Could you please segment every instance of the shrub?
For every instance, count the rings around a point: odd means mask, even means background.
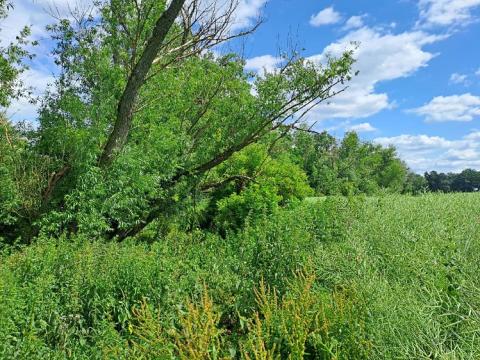
[[[288,291],[280,300],[274,288],[272,291],[262,280],[256,294],[259,310],[249,324],[249,332],[246,343],[243,348],[244,359],[354,359],[367,359],[370,353],[371,344],[367,337],[361,307],[353,292],[343,289],[336,289],[333,293],[320,289],[315,289],[315,275],[310,272],[298,272],[290,283]]]

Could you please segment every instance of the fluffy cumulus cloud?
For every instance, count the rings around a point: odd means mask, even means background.
[[[90,0],[17,0],[13,2],[14,8],[8,13],[8,17],[2,21],[0,35],[0,42],[4,45],[14,41],[16,37],[25,26],[29,26],[31,30],[31,34],[30,39],[38,41],[39,45],[30,49],[36,56],[30,65],[30,69],[26,71],[21,75],[21,79],[25,85],[32,91],[33,99],[42,96],[48,85],[54,82],[54,74],[56,69],[52,61],[50,54],[51,49],[49,41],[49,35],[46,30],[46,26],[56,21],[54,17],[65,16],[70,17],[70,13],[76,11],[93,13],[94,9]],[[37,107],[35,103],[32,103],[30,98],[24,97],[13,101],[11,105],[7,111],[7,115],[14,121],[19,121],[23,120],[32,121],[37,117]]]
[[[311,120],[320,120],[336,118],[364,118],[394,106],[386,93],[376,93],[376,85],[384,81],[388,81],[409,76],[421,68],[426,66],[435,55],[425,50],[424,46],[431,44],[442,39],[442,36],[433,35],[420,31],[406,32],[395,34],[378,29],[363,27],[350,32],[340,40],[327,46],[321,54],[311,57],[310,60],[324,64],[328,56],[339,56],[347,49],[352,48],[352,42],[358,43],[359,47],[355,51],[356,62],[353,69],[360,72],[349,84],[349,88],[335,97],[328,103],[321,104],[314,109],[310,116]]]
[[[206,18],[210,18],[211,16],[220,17],[231,10],[231,5],[235,6],[233,15],[230,20],[229,30],[234,32],[240,30],[251,27],[256,24],[257,24],[261,17],[261,13],[268,0],[186,0],[185,6],[187,7],[191,5],[193,1],[197,1],[197,5],[200,11]],[[76,0],[79,1],[91,1],[89,0]],[[173,0],[168,0],[168,4]]]
[[[232,30],[237,30],[248,27],[253,25],[261,15],[261,11],[267,2],[267,0],[241,0],[236,10],[235,17],[235,21],[232,27]]]
[[[385,137],[377,138],[373,141],[384,146],[392,145],[396,147],[399,154],[413,170],[419,173],[434,170],[446,172],[456,172],[461,171],[466,168],[480,169],[480,130],[469,134],[458,140],[448,140],[442,137],[423,135],[403,135],[392,137]]]
[[[429,122],[466,121],[471,121],[475,118],[480,116],[480,97],[468,93],[460,95],[444,96],[439,96],[434,98],[428,103],[416,109],[409,110],[409,112],[422,116]]]
[[[21,75],[21,79],[26,86],[28,86],[32,92],[32,99],[25,97],[14,100],[7,111],[8,117],[14,121],[31,120],[35,119],[37,114],[37,109],[36,102],[31,101],[43,95],[49,84],[53,83],[55,79],[53,73],[49,72],[49,70],[45,68],[30,68]]]
[[[30,69],[22,74],[21,78],[25,85],[32,90],[34,97],[41,96],[44,92],[49,84],[54,81],[54,74],[56,69],[50,56],[51,46],[49,39],[49,35],[46,30],[46,26],[56,21],[55,17],[64,16],[70,16],[71,12],[94,13],[95,10],[90,0],[15,0],[13,9],[9,13],[7,18],[1,22],[0,40],[2,44],[6,44],[15,40],[16,37],[25,26],[31,27],[31,34],[30,39],[38,41],[39,45],[29,50],[37,54],[33,61],[30,65]],[[6,113],[14,120],[27,120],[31,121],[35,119],[37,110],[36,106],[26,98],[21,98],[13,102]]]
[[[281,64],[282,60],[281,58],[270,55],[264,55],[262,56],[255,57],[246,60],[245,69],[250,71],[254,71],[262,74],[265,72],[271,72]]]
[[[442,26],[465,25],[471,22],[475,19],[475,15],[480,4],[480,0],[420,0],[419,2],[420,16],[419,25],[424,26]]]
[[[377,129],[367,122],[363,123],[362,123],[350,126],[348,129],[348,130],[358,132],[356,133],[368,132],[372,132],[377,131]]]
[[[311,16],[310,21],[310,25],[317,27],[324,25],[330,25],[335,24],[341,21],[342,18],[340,13],[336,11],[335,11],[333,7],[329,7],[322,10],[316,14]]]
[[[1,42],[8,42],[13,41],[23,27],[29,25],[32,31],[32,38],[36,40],[44,40],[48,35],[45,29],[46,25],[55,21],[55,17],[64,16],[69,16],[71,12],[93,13],[95,9],[92,4],[92,0],[15,0],[13,9],[9,13],[7,18],[3,20],[0,35]]]

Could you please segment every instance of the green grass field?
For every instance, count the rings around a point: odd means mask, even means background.
[[[321,201],[311,200],[249,225],[240,233],[225,236],[175,232],[151,244],[144,242],[103,243],[85,239],[39,240],[37,244],[2,255],[0,259],[0,359],[167,359],[172,358],[195,359],[302,359],[480,359],[480,194],[457,194],[452,195],[390,196],[371,198],[326,198]]]

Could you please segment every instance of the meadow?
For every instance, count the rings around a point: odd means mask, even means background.
[[[372,197],[327,197],[320,200],[311,199],[248,221],[242,230],[222,236],[213,233],[172,231],[161,239],[154,233],[120,243],[97,241],[82,237],[52,239],[40,237],[33,245],[6,248],[0,259],[0,358],[9,359],[373,359],[480,359],[480,194],[428,194],[419,196],[391,195]]]

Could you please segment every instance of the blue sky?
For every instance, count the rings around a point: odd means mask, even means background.
[[[241,0],[237,18],[239,24],[249,24],[259,15],[265,20],[257,32],[245,41],[243,49],[249,70],[260,71],[278,66],[278,49],[288,49],[290,43],[304,49],[304,55],[312,60],[321,62],[327,54],[337,55],[349,47],[352,40],[358,42],[356,70],[361,71],[347,90],[327,104],[322,104],[311,112],[308,121],[316,123],[316,130],[325,129],[338,136],[349,130],[357,130],[364,139],[385,145],[392,144],[396,146],[400,155],[414,171],[421,172],[429,170],[458,171],[468,167],[480,169],[480,0],[370,0],[366,1],[280,0]],[[3,24],[0,36],[5,42],[11,39],[22,24],[33,25],[34,37],[40,40],[40,54],[24,77],[40,96],[47,83],[52,81],[55,70],[48,55],[48,39],[43,27],[52,20],[45,10],[51,8],[54,0],[17,0],[15,10]],[[35,116],[35,107],[22,100],[12,106],[10,112],[14,119],[31,118]],[[68,0],[55,0],[59,11],[76,3]]]

